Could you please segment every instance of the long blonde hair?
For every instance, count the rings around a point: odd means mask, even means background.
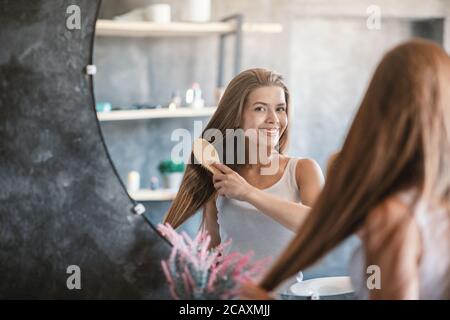
[[[450,59],[443,49],[433,42],[416,39],[398,46],[386,54],[377,68],[345,141],[342,149],[331,168],[323,190],[305,222],[300,228],[296,236],[262,281],[261,286],[267,290],[272,290],[280,283],[300,270],[311,265],[360,228],[371,210],[392,194],[415,186],[422,194],[435,203],[450,207]]]
[[[272,71],[257,68],[244,71],[237,75],[228,85],[220,101],[216,111],[203,131],[201,136],[211,142],[210,138],[206,132],[210,129],[218,129],[226,140],[228,134],[227,129],[238,129],[241,122],[242,113],[248,97],[251,92],[259,87],[277,86],[283,89],[285,95],[286,109],[289,117],[290,99],[289,91],[283,80],[282,76]],[[171,224],[175,229],[198,211],[216,193],[212,181],[212,177],[210,173],[198,165],[194,164],[194,157],[191,153],[191,163],[187,165],[181,185],[176,197],[173,202],[166,215],[164,221]],[[284,152],[288,144],[289,124],[280,138],[277,148],[280,153]],[[225,159],[226,156],[226,147],[223,153]],[[231,165],[233,169],[237,165]]]

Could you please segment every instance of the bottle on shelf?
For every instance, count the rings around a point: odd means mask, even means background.
[[[187,90],[186,95],[186,104],[187,106],[195,109],[199,109],[204,107],[204,101],[202,97],[202,92],[199,83],[195,82],[194,82],[191,87],[191,88]]]
[[[171,110],[175,110],[181,106],[181,98],[178,90],[172,93],[171,101],[168,106],[169,109]]]
[[[140,187],[140,176],[139,172],[135,171],[130,171],[128,175],[127,184],[127,190],[130,192],[134,192],[139,191]]]
[[[158,177],[154,176],[151,177],[150,185],[150,189],[152,190],[156,190],[160,188],[159,181]]]

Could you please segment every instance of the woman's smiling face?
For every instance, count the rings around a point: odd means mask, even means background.
[[[255,129],[258,139],[254,142],[268,144],[271,148],[275,147],[286,128],[288,123],[287,110],[287,105],[284,91],[281,87],[275,86],[266,86],[255,89],[248,96],[243,112],[240,126],[246,133],[248,129]]]

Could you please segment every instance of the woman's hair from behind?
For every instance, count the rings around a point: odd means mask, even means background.
[[[411,188],[416,187],[424,197],[435,203],[449,207],[450,203],[450,58],[441,47],[430,41],[415,39],[398,46],[387,53],[376,70],[340,152],[330,170],[324,188],[306,221],[300,228],[296,236],[262,281],[261,286],[267,290],[272,290],[284,280],[315,262],[362,226],[370,211],[394,193]]]
[[[229,133],[226,129],[238,129],[240,125],[242,116],[243,109],[247,101],[249,94],[254,90],[261,87],[279,86],[283,89],[287,106],[286,109],[289,117],[290,98],[288,90],[281,75],[269,70],[257,68],[244,71],[237,75],[228,85],[219,103],[216,111],[203,131],[201,137],[209,141],[217,148],[221,150],[223,159],[229,159],[226,155],[228,149],[222,145],[218,145],[219,141],[213,141],[210,132],[220,132],[223,138],[223,145],[228,139]],[[194,157],[192,152],[190,158],[191,162],[187,165],[180,188],[165,217],[164,222],[170,223],[175,229],[198,211],[208,200],[215,196],[215,189],[213,185],[211,174],[200,166],[194,163]],[[287,146],[289,129],[289,125],[281,136],[278,145],[279,152],[283,153]],[[232,168],[237,166],[231,164]]]

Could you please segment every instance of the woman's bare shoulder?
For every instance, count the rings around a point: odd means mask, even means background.
[[[314,159],[308,158],[298,158],[296,166],[296,171],[295,169],[297,182],[300,185],[309,181],[313,180],[314,181],[320,181],[322,184],[324,179],[322,171],[318,163]]]
[[[366,219],[366,225],[369,227],[379,228],[377,227],[395,226],[403,222],[408,221],[412,219],[412,215],[411,208],[406,204],[399,199],[398,196],[394,195],[387,198],[373,209],[369,213]]]
[[[415,243],[420,248],[420,233],[412,211],[411,206],[407,205],[396,196],[390,196],[370,211],[362,228],[360,235],[369,247],[376,247],[389,244],[391,246],[402,246],[408,243],[412,247]]]
[[[297,165],[297,169],[302,169],[300,170],[307,173],[309,172],[313,172],[320,171],[321,173],[321,169],[319,165],[314,159],[310,158],[298,158]]]

